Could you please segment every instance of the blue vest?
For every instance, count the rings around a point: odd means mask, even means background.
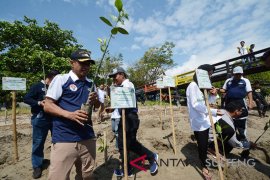
[[[246,87],[246,82],[242,79],[238,80],[232,79],[233,80],[229,80],[226,85],[227,92],[226,94],[227,98],[232,99],[241,99],[245,98],[247,94]]]
[[[58,117],[53,117],[53,121],[52,140],[53,143],[60,142],[77,142],[95,137],[95,135],[92,127],[85,125],[83,126],[74,121]],[[63,109],[68,111],[73,112],[80,109],[82,104],[87,102],[89,91],[88,89],[91,87],[92,83],[85,80],[84,81],[80,80],[73,81],[71,77],[69,77],[67,81],[62,87],[63,93],[62,91],[62,96],[60,98],[57,102],[58,105]]]

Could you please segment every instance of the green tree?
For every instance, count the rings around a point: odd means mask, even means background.
[[[35,82],[39,81],[43,76],[43,66],[46,74],[50,69],[56,69],[62,72],[67,72],[70,68],[68,58],[72,51],[82,46],[77,44],[77,40],[73,36],[73,31],[63,30],[55,23],[46,20],[43,26],[39,26],[35,19],[31,19],[25,16],[23,21],[14,21],[13,23],[5,21],[0,21],[0,78],[5,77],[19,77],[27,79],[27,90]],[[1,91],[0,100],[2,102],[8,100],[9,95],[9,91]],[[25,93],[20,91],[18,94],[18,101],[21,101]]]
[[[176,46],[171,42],[166,42],[160,47],[153,47],[146,51],[143,58],[142,58],[132,67],[128,69],[128,71],[130,75],[130,79],[133,81],[136,86],[140,86],[144,84],[153,82],[161,76],[168,69],[174,66],[174,63],[172,58],[173,54],[172,49]]]
[[[263,86],[263,84],[269,84],[270,82],[270,71],[265,71],[267,72],[255,73],[257,74],[248,75],[247,77],[250,81],[252,84],[256,81],[259,81],[263,90],[265,96],[266,95],[268,96],[270,93],[270,89],[266,87]]]

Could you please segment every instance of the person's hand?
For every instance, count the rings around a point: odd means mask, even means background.
[[[43,107],[44,107],[45,104],[45,100],[41,100],[43,101],[39,101],[38,104]]]
[[[98,102],[98,96],[97,92],[92,92],[90,93],[88,98],[90,103],[92,104],[96,103],[97,100]]]
[[[213,88],[208,91],[213,95],[217,95],[217,93],[218,89],[214,87],[211,87]]]
[[[222,116],[224,114],[222,110],[220,108],[219,110],[218,108],[217,113],[218,116]]]
[[[111,113],[115,110],[109,107],[107,107],[106,109],[105,107],[105,112],[107,113]]]
[[[77,110],[74,112],[69,112],[68,116],[66,117],[69,119],[78,123],[83,126],[84,125],[84,121],[85,123],[88,119],[88,115],[86,111],[82,110]]]

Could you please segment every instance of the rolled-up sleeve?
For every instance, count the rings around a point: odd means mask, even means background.
[[[61,97],[62,93],[62,86],[64,83],[63,84],[63,79],[61,75],[57,75],[50,84],[47,92],[46,97],[53,98],[51,99],[57,100]]]

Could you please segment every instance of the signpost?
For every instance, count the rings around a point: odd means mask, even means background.
[[[174,153],[175,155],[177,151],[176,148],[176,138],[174,124],[174,118],[172,104],[171,96],[171,92],[170,87],[175,87],[175,81],[174,77],[168,76],[163,76],[163,85],[166,87],[168,87],[169,95],[170,106],[171,122],[172,131],[173,135],[174,149]]]
[[[121,108],[122,110],[122,122],[123,134],[123,138],[124,160],[124,176],[125,180],[129,179],[128,178],[127,163],[127,157],[126,138],[126,129],[125,112],[125,108],[136,108],[136,101],[135,94],[135,90],[134,88],[120,87],[112,87],[111,90],[110,95],[111,93],[111,108]]]
[[[12,92],[12,111],[13,129],[13,134],[14,152],[14,160],[15,162],[18,161],[18,153],[17,138],[16,121],[16,90],[26,90],[26,80],[25,78],[7,77],[3,77],[2,80],[2,89],[5,90],[11,90]]]
[[[211,82],[209,78],[208,72],[204,70],[198,69],[196,69],[196,75],[198,83],[198,85],[200,89],[204,89],[204,93],[205,101],[207,107],[208,113],[210,120],[213,132],[214,138],[214,142],[216,155],[218,164],[219,176],[221,180],[223,180],[223,174],[220,161],[219,151],[217,141],[216,133],[213,119],[212,114],[210,111],[210,108],[208,100],[208,96],[207,89],[211,89],[212,87]]]
[[[26,90],[26,78],[22,78],[10,77],[3,77],[2,80],[2,90]]]

